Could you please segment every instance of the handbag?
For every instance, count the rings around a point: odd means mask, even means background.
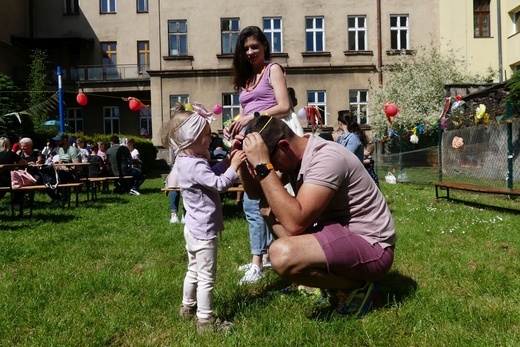
[[[27,169],[23,170],[12,170],[11,173],[11,185],[12,189],[19,189],[24,186],[26,186],[35,185],[37,181],[32,175],[27,172]]]
[[[51,189],[55,189],[58,187],[59,183],[59,177],[57,172],[55,169],[53,164],[46,164],[41,166],[39,170],[39,174],[41,178],[44,185]]]

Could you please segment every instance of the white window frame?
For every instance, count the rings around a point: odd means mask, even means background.
[[[348,30],[348,50],[353,51],[351,50],[358,51],[363,51],[367,50],[367,28],[366,24],[367,24],[366,16],[362,15],[354,15],[352,16],[348,16],[347,20]],[[350,26],[351,19],[355,20],[354,21],[354,26]],[[363,19],[364,25],[359,25],[360,19]],[[351,42],[351,32],[354,37],[354,43]],[[363,47],[358,47],[360,46],[360,42],[362,42]],[[353,49],[351,49],[351,46],[354,46]]]
[[[368,111],[368,107],[369,95],[368,90],[364,90],[360,89],[361,90],[349,90],[349,108],[352,114],[356,115],[357,123],[361,125],[362,124],[370,124],[369,114]],[[364,122],[360,115],[364,114]]]
[[[409,37],[410,37],[409,24],[409,16],[401,14],[402,15],[390,15],[390,23],[392,22],[392,18],[397,18],[397,26],[390,26],[390,45],[392,45],[392,39],[395,34],[396,36],[396,41],[397,47],[391,47],[391,49],[396,50],[408,50],[410,46]],[[401,35],[404,31],[405,35],[405,42],[402,42]]]
[[[149,0],[137,0],[136,7],[138,13],[148,13],[149,11]]]
[[[104,14],[109,13],[116,13],[117,11],[117,0],[100,0],[100,13]],[[104,11],[103,12],[103,7],[106,7],[106,10]]]
[[[65,122],[69,127],[68,131],[76,133],[83,132],[84,132],[84,125],[83,108],[79,107],[68,107],[67,110],[65,118]]]
[[[512,15],[513,24],[514,32],[511,34],[515,34],[520,32],[520,10],[515,12]]]
[[[279,53],[283,52],[283,22],[281,17],[263,17],[263,30],[270,44],[271,53]],[[275,46],[275,39],[279,38],[279,44]],[[265,24],[268,23],[268,26]],[[281,47],[278,49],[277,47]]]
[[[240,111],[239,94],[235,93],[223,93],[222,96],[222,105],[223,109],[222,114],[222,127],[224,127],[223,123],[224,124],[227,120],[232,119],[237,115],[238,115]]]
[[[321,52],[325,51],[325,20],[323,16],[317,16],[315,17],[306,17],[305,19],[306,33],[306,37],[305,41],[306,45],[306,52]],[[321,50],[317,43],[321,38],[322,45]],[[308,27],[309,21],[311,21],[311,25],[312,26]]]
[[[142,107],[139,111],[139,117],[140,135],[145,137],[147,138],[151,138],[152,134],[152,120],[151,111],[150,109],[146,107]]]
[[[169,56],[182,56],[188,54],[188,27],[186,19],[178,19],[174,20],[168,20],[168,42]],[[176,38],[175,39],[177,43],[175,47],[172,47],[172,38]],[[170,32],[171,24],[175,24],[176,30]],[[182,31],[181,24],[184,24],[185,31]],[[184,39],[184,45],[182,44]]]
[[[237,40],[240,33],[240,18],[221,18],[221,50],[222,54],[234,54],[235,49]],[[226,42],[229,47],[229,50],[225,50],[224,42]],[[227,26],[227,30],[224,30],[224,26]],[[236,30],[232,28],[236,25]],[[227,25],[226,24],[227,21]]]
[[[320,113],[322,116],[324,125],[328,124],[327,123],[327,98],[326,91],[324,90],[308,90],[307,93],[307,105],[310,106],[316,106],[320,109]]]
[[[169,96],[170,108],[171,111],[175,105],[180,102],[181,103],[189,103],[189,101],[190,99],[188,94],[175,94]]]
[[[118,106],[104,106],[103,109],[103,122],[104,134],[111,134],[120,133],[121,128],[120,127],[120,111]],[[110,122],[109,125],[110,129],[107,129],[107,121]]]

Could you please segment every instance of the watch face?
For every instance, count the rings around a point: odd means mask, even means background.
[[[261,177],[265,177],[269,172],[269,171],[266,164],[261,163],[255,166],[255,171],[256,175],[260,176]]]

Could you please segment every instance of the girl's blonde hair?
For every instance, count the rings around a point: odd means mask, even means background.
[[[7,152],[11,150],[11,147],[9,139],[6,137],[0,137],[0,152]]]
[[[180,143],[183,141],[175,136],[175,132],[181,125],[194,111],[188,111],[185,104],[178,102],[170,111],[170,120],[163,129],[162,134],[162,143],[165,148],[170,148],[170,141],[172,140],[176,143]]]

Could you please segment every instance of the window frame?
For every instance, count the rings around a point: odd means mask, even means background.
[[[174,108],[175,104],[179,102],[184,103],[189,103],[190,98],[189,95],[190,94],[172,94],[169,96],[170,110],[171,110]],[[170,119],[171,117],[171,111],[170,113]]]
[[[137,41],[137,54],[138,72],[141,76],[150,66],[150,45],[149,41]],[[143,43],[144,47],[142,49],[141,46]],[[142,59],[144,59],[144,62],[142,62]]]
[[[64,121],[70,129],[69,128],[70,132],[78,133],[84,131],[84,116],[83,107],[67,107],[67,111],[66,112]],[[78,125],[81,124],[81,126]]]
[[[392,50],[410,50],[410,35],[409,18],[409,14],[391,14],[390,17],[390,46]],[[392,18],[397,18],[397,26],[392,26]],[[405,41],[403,48],[402,37],[401,38],[403,31],[405,34]],[[393,47],[394,36],[395,34],[395,39],[397,47]],[[400,23],[404,17],[405,21],[405,25],[404,26]]]
[[[136,0],[136,9],[137,13],[148,13],[149,11],[149,0]]]
[[[186,19],[173,19],[168,21],[168,56],[184,56],[188,55],[188,25]],[[175,55],[172,45],[172,39],[175,39],[176,43],[176,49],[177,53]],[[176,23],[177,31],[170,31],[172,23]],[[184,24],[185,31],[182,31],[181,24]],[[183,47],[183,42],[184,44],[185,47]]]
[[[99,0],[99,6],[100,4],[99,10],[101,14],[113,14],[117,13],[117,0]],[[106,7],[106,10],[103,10],[104,7]]]
[[[239,94],[237,93],[222,93],[222,109],[223,107],[222,116],[222,128],[224,128],[224,123],[229,120],[232,120],[236,115],[240,113],[240,109]]]
[[[369,125],[370,121],[368,107],[369,98],[369,94],[367,89],[350,89],[349,92],[349,109],[352,113],[356,115],[356,119],[358,124],[360,125],[364,124]],[[362,121],[361,114],[365,114],[364,115],[365,122]],[[354,95],[356,101],[352,101]],[[364,94],[364,100],[363,102],[362,94]],[[363,107],[365,108],[365,111],[362,111]]]
[[[490,13],[491,11],[490,6],[491,0],[473,0],[473,26],[474,38],[491,38],[491,18]],[[487,30],[487,35],[485,34],[485,30]],[[487,7],[487,10],[482,8]],[[487,20],[487,25],[485,24]]]
[[[121,132],[120,124],[120,110],[119,106],[103,106],[103,130],[105,135],[116,134]],[[107,121],[111,122],[110,123],[110,128],[108,132],[107,128]],[[107,117],[107,112],[109,113]],[[116,127],[113,126],[116,125]]]
[[[325,52],[325,20],[324,16],[305,16],[305,46],[306,52]],[[321,39],[321,50],[318,44],[318,39]],[[312,26],[308,28],[309,20],[313,21],[312,22]],[[321,21],[321,27],[318,27],[318,21]],[[312,49],[309,49],[311,45],[312,45]]]
[[[348,51],[367,51],[367,20],[366,15],[348,15],[347,18],[347,35],[348,41],[347,43]],[[359,19],[363,18],[364,26],[359,26]],[[351,32],[353,35],[354,45],[354,49],[351,48],[352,44],[351,39]],[[350,20],[354,19],[354,25],[352,28],[350,25]],[[359,47],[360,45],[360,40],[362,40],[363,47]],[[360,36],[361,35],[364,37],[360,38]]]
[[[263,17],[263,31],[266,36],[268,40],[270,45],[271,53],[283,53],[283,21],[282,17]],[[274,42],[275,38],[279,38],[279,44],[275,46]],[[279,22],[279,28],[276,28],[275,22]],[[266,20],[269,24],[269,28],[266,27]]]
[[[221,18],[220,24],[221,40],[221,54],[234,54],[235,52],[236,44],[238,37],[240,33],[240,20],[237,16],[232,18]],[[229,51],[225,50],[226,45],[223,43],[226,42],[229,46]],[[225,22],[228,22],[227,28],[230,28],[225,30],[224,27]],[[232,29],[235,27],[234,24],[236,25],[236,29]]]
[[[323,125],[327,125],[327,95],[326,90],[307,90],[306,94],[307,100],[307,106],[317,106],[322,117],[323,121]],[[321,93],[323,96],[323,101],[319,101],[320,97],[319,96]],[[313,95],[312,99],[310,96]]]
[[[150,108],[146,107],[142,107],[139,111],[139,123],[140,135],[145,137],[147,138],[151,138],[152,134],[152,117]]]

